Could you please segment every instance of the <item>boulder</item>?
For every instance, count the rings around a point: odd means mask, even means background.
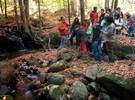
[[[87,68],[85,75],[85,76],[91,80],[96,80],[96,76],[98,71],[98,67],[97,64],[95,64]]]
[[[73,84],[70,89],[69,92],[70,90],[71,100],[88,100],[88,92],[86,87],[82,82],[78,81],[74,83]]]
[[[90,86],[91,90],[95,92],[99,92],[100,90],[100,85],[95,82],[90,82],[92,83],[88,84]]]
[[[71,74],[76,78],[78,78],[84,73],[79,72],[75,70],[70,70]]]
[[[58,85],[52,85],[49,90],[49,93],[51,100],[67,100],[66,91],[65,93],[64,88]]]
[[[102,92],[98,95],[100,96],[100,100],[112,100],[110,96],[105,93]]]
[[[109,92],[110,92],[116,95],[120,98],[122,99],[120,100],[134,100],[135,96],[134,93],[135,95],[135,78],[126,79],[121,76],[116,75],[114,74],[110,74],[104,71],[100,71],[102,72],[98,73],[97,78],[97,82]]]
[[[47,78],[47,83],[50,84],[60,85],[64,83],[65,79],[65,76],[60,74],[54,73],[52,73],[48,75]]]
[[[67,62],[65,60],[62,60],[58,61],[52,64],[49,69],[50,72],[58,72],[63,70],[67,68]]]
[[[26,62],[28,66],[39,66],[40,64],[39,60],[36,59],[32,57],[27,59],[26,58]]]
[[[66,60],[66,61],[70,61],[71,60],[73,55],[71,54],[73,53],[65,48],[63,48],[62,50],[61,48],[59,55],[59,59]]]

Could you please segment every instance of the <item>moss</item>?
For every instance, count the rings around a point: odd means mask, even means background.
[[[57,97],[57,99],[61,96],[65,94],[64,88],[62,87],[58,87],[54,89],[52,93],[52,99],[56,99]]]

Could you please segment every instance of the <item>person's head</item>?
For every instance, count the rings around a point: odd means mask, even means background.
[[[97,7],[95,7],[92,9],[96,12],[97,11]]]
[[[131,16],[129,12],[125,12],[127,13],[125,14],[127,18],[131,18],[129,17]]]
[[[111,13],[111,9],[107,9],[106,12],[106,13],[110,14]]]
[[[78,25],[76,25],[75,28],[77,30],[79,30],[80,26]]]
[[[104,14],[104,9],[101,9],[101,14]]]
[[[62,16],[60,17],[60,21],[65,22],[65,18],[66,17]]]
[[[109,15],[107,12],[104,16],[104,19],[107,19],[105,18],[109,16]]]
[[[121,10],[121,8],[119,7],[116,9],[119,13]]]
[[[117,12],[114,16],[114,19],[118,19],[120,16]]]
[[[85,18],[82,22],[82,25],[86,25],[87,24],[87,20]]]
[[[106,18],[106,24],[108,25],[114,22],[113,18],[109,16],[107,17]]]
[[[77,16],[74,20],[74,23],[78,23],[79,21],[78,17]]]

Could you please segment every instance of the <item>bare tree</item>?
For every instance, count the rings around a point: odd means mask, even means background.
[[[68,14],[69,26],[71,25],[70,20],[70,0],[68,0]]]
[[[16,4],[16,0],[14,0],[14,8],[15,14],[16,24],[17,32],[18,30],[18,26],[19,28],[18,23],[18,16]]]
[[[4,0],[5,6],[5,18],[7,18],[7,0]]]
[[[118,0],[115,0],[114,5],[114,10],[117,8],[118,4]]]
[[[85,13],[84,4],[84,0],[80,0],[80,4],[81,16],[81,23],[85,18]]]
[[[105,9],[109,8],[109,0],[105,0]]]
[[[38,4],[39,16],[39,29],[41,29],[41,17],[40,4],[40,0],[38,0]]]
[[[0,0],[0,6],[1,12],[3,15],[3,9],[2,4],[2,0]]]
[[[71,0],[71,14],[72,16],[76,16],[75,11],[75,0]]]

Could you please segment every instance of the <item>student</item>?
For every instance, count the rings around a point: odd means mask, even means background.
[[[101,23],[104,18],[105,12],[104,14],[104,9],[101,9],[101,14],[99,18],[99,22],[101,25]]]
[[[86,32],[88,27],[87,20],[83,20],[82,25],[82,27]]]
[[[93,24],[93,34],[92,43],[92,47],[94,58],[96,61],[101,61],[101,28],[98,22],[96,20]]]
[[[87,58],[87,49],[86,45],[88,41],[88,36],[86,32],[83,28],[78,25],[77,24],[76,28],[78,36],[80,40],[80,53],[84,58],[85,61]]]
[[[113,18],[108,16],[106,19],[106,24],[107,26],[105,31],[101,31],[104,33],[106,40],[106,47],[109,58],[109,62],[113,62],[114,60],[114,53],[113,49],[115,40],[115,27]]]
[[[75,26],[78,25],[80,26],[81,24],[78,18],[77,17],[74,19],[74,23],[73,21],[70,31],[70,44],[73,45],[73,38],[76,37],[76,45],[78,40],[79,39],[77,39]]]
[[[65,21],[65,17],[63,15],[60,19],[60,21],[58,25],[58,29],[61,36],[61,41],[59,49],[66,48],[67,46],[68,37],[69,31],[67,24]]]
[[[98,20],[98,18],[97,7],[94,7],[92,12],[90,14],[90,20],[92,23],[96,20]]]

